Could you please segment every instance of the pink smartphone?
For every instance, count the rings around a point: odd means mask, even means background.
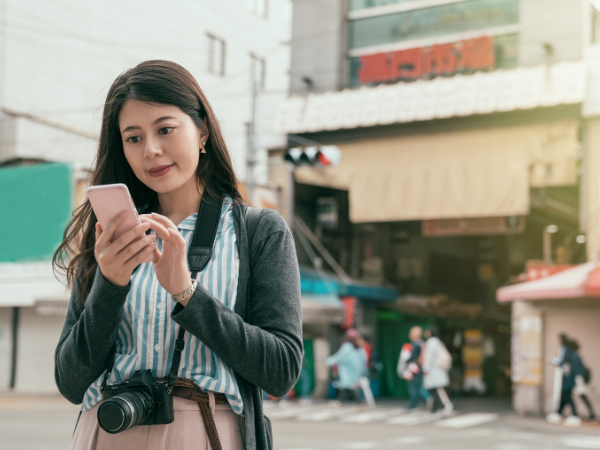
[[[87,194],[95,214],[103,229],[104,229],[113,218],[125,209],[128,213],[125,219],[115,232],[113,236],[113,241],[125,233],[141,223],[139,216],[127,187],[125,184],[111,184],[88,187]],[[153,259],[153,253],[148,256],[144,262],[151,262]]]

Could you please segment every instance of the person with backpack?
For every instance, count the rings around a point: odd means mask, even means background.
[[[263,391],[280,398],[292,390],[301,372],[303,349],[299,266],[292,234],[282,217],[273,210],[250,208],[238,180],[219,123],[207,99],[194,77],[184,67],[169,61],[146,61],[118,76],[107,93],[91,185],[121,184],[126,184],[142,223],[114,240],[113,235],[126,218],[123,212],[103,226],[99,223],[88,199],[75,211],[53,260],[55,268],[65,271],[72,296],[55,355],[55,380],[63,397],[82,406],[70,450],[186,450],[202,448],[237,450],[272,450],[272,427],[263,410]]]
[[[327,366],[337,365],[339,377],[337,382],[338,396],[338,401],[342,403],[345,402],[355,403],[359,402],[358,390],[360,385],[360,379],[366,372],[366,354],[361,345],[361,338],[360,333],[356,330],[351,328],[345,331],[345,337],[346,341],[335,354],[327,358],[325,362]]]
[[[588,391],[587,385],[588,385],[591,379],[591,372],[584,364],[579,352],[580,347],[577,341],[570,339],[569,342],[569,346],[573,352],[572,357],[572,368],[575,379],[575,386],[572,393],[579,397],[586,406],[588,410],[588,419],[591,421],[597,419],[592,405],[587,395]]]
[[[439,337],[439,328],[436,326],[431,326],[425,331],[426,342],[424,347],[423,362],[422,368],[424,376],[424,386],[429,392],[433,400],[431,413],[435,413],[441,410],[443,414],[448,414],[455,408],[449,398],[444,388],[450,384],[448,372],[451,368],[452,364],[452,357]]]
[[[549,362],[561,370],[556,373],[560,375],[560,396],[557,410],[551,413],[547,416],[547,420],[552,423],[559,423],[562,419],[562,415],[564,410],[567,405],[571,407],[571,415],[566,419],[565,424],[572,426],[578,426],[581,421],[577,414],[576,406],[573,401],[572,394],[575,384],[575,374],[573,369],[574,357],[575,352],[572,350],[570,341],[566,334],[559,334],[559,347],[557,356],[549,359]],[[558,397],[558,388],[556,394]]]
[[[403,344],[401,351],[397,368],[398,376],[408,381],[409,395],[409,410],[414,410],[422,399],[423,403],[425,400],[421,392],[421,386],[423,377],[420,363],[423,345],[422,338],[423,329],[419,326],[415,326],[410,329],[409,334],[410,343]]]

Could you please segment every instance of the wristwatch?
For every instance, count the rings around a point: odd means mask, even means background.
[[[192,296],[192,295],[195,291],[198,283],[197,280],[193,280],[193,281],[190,287],[181,293],[177,295],[173,295],[172,297],[175,302],[179,303],[186,300],[187,299]]]

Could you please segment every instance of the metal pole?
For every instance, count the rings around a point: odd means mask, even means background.
[[[251,118],[248,129],[248,142],[247,165],[247,171],[246,182],[248,197],[251,203],[252,202],[254,186],[254,170],[256,146],[256,113],[257,107],[258,85],[257,81],[254,79],[252,87],[252,95]]]
[[[18,351],[18,337],[19,325],[20,307],[13,307],[12,324],[12,347],[11,364],[11,368],[9,386],[11,390],[15,388],[16,384],[17,361]]]
[[[550,265],[552,264],[552,251],[551,238],[551,234],[545,226],[543,233],[543,255],[545,264]]]

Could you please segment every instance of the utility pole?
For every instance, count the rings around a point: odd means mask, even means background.
[[[246,180],[247,194],[250,201],[252,203],[254,187],[254,170],[257,141],[256,136],[256,118],[258,94],[258,82],[255,78],[252,83],[251,119],[248,128],[247,160],[247,167]]]

